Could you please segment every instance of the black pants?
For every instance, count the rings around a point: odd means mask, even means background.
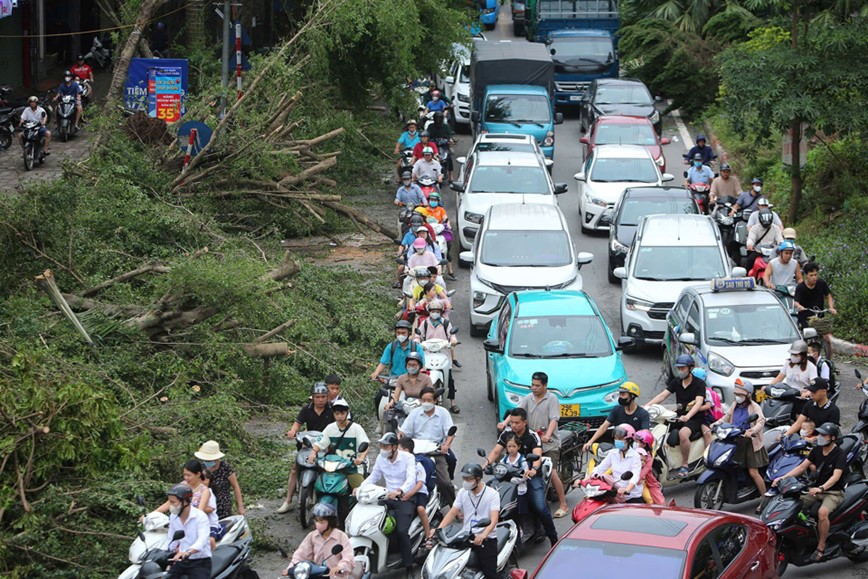
[[[476,553],[478,561],[479,569],[483,574],[485,579],[497,579],[497,558],[498,554],[497,547],[497,542],[495,538],[488,538],[480,546],[472,546],[471,549]]]
[[[170,567],[166,578],[169,579],[175,578],[179,579],[183,577],[187,579],[211,579],[211,557],[205,558],[183,560],[175,563]]]
[[[435,467],[436,465],[437,484],[443,504],[451,505],[455,502],[456,494],[449,475],[449,466],[447,456],[442,454],[434,457]]]
[[[453,373],[454,370],[449,372],[449,378],[447,388],[447,397],[450,401],[454,401],[456,393],[455,388],[455,383]]]
[[[631,498],[625,501],[626,503],[633,504],[643,504],[645,503],[644,499],[640,497],[635,497],[637,498]]]
[[[396,534],[404,567],[409,568],[413,566],[413,556],[409,529],[416,512],[416,507],[415,502],[396,500],[390,500],[386,502],[395,519],[396,523],[395,535]]]

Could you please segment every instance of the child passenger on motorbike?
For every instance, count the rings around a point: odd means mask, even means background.
[[[644,503],[643,494],[643,480],[641,479],[642,461],[639,453],[632,447],[635,435],[633,427],[627,424],[622,424],[615,427],[613,433],[615,449],[607,454],[605,458],[595,467],[591,474],[584,479],[585,484],[593,477],[604,474],[611,469],[619,497],[629,503]],[[621,478],[629,473],[630,477],[626,481]],[[580,486],[580,480],[573,484],[574,488]]]
[[[407,500],[413,502],[416,506],[416,511],[422,524],[425,538],[431,534],[430,523],[426,509],[429,498],[429,491],[427,484],[429,476],[429,472],[434,472],[436,468],[435,464],[428,456],[415,454],[415,443],[413,439],[409,437],[404,437],[399,440],[399,448],[414,456],[416,461],[416,484],[405,496]],[[430,543],[428,547],[430,550]]]
[[[348,576],[354,568],[353,550],[348,537],[344,532],[337,528],[337,510],[333,505],[326,503],[319,503],[311,510],[314,520],[315,530],[308,534],[293,554],[290,565],[282,572],[282,576],[288,576],[293,568],[299,563],[309,561],[317,565],[323,565],[329,567],[329,576]],[[337,544],[343,548],[339,553],[335,554],[331,551]]]
[[[644,485],[643,498],[647,503],[660,505],[665,504],[665,498],[662,492],[662,488],[653,471],[654,453],[653,449],[654,443],[654,438],[652,434],[649,430],[639,430],[634,436],[637,451],[640,455],[642,462],[642,469],[640,478]]]

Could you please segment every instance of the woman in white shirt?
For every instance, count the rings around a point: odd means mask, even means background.
[[[590,476],[586,477],[586,482],[593,476],[605,474],[610,470],[620,497],[625,499],[627,503],[645,503],[642,496],[644,488],[641,479],[642,462],[641,457],[633,445],[635,430],[630,424],[622,424],[615,427],[613,433],[615,449],[609,452],[603,460],[595,467]],[[629,472],[631,476],[624,480],[624,474]],[[579,486],[579,481],[575,481],[574,487]]]
[[[803,340],[797,340],[793,342],[789,351],[790,358],[784,363],[779,374],[770,382],[773,384],[784,382],[791,387],[804,391],[802,397],[806,397],[806,390],[812,380],[818,376],[816,366],[810,359],[807,354],[808,344]]]

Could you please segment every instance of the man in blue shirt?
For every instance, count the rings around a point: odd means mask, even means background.
[[[687,170],[687,180],[686,184],[699,183],[710,185],[714,178],[714,174],[709,167],[703,164],[702,155],[698,153],[693,156],[692,166]]]
[[[81,96],[82,90],[79,84],[73,80],[73,77],[70,71],[65,71],[64,76],[64,81],[59,87],[56,95],[53,100],[56,101],[60,98],[66,96],[72,96],[75,100],[76,104],[75,127],[76,131],[80,130],[79,124],[82,113]]]
[[[394,154],[398,155],[402,150],[409,149],[413,149],[420,140],[419,134],[417,131],[417,125],[416,121],[411,119],[406,123],[406,129],[399,137],[396,143]]]
[[[758,211],[758,202],[762,189],[763,182],[760,178],[754,177],[752,180],[752,186],[750,190],[741,193],[738,198],[730,213],[731,216],[740,210],[747,210]]]
[[[397,189],[394,203],[397,205],[404,205],[425,206],[426,202],[425,197],[420,187],[416,184],[412,182],[412,173],[406,170],[402,175],[402,185]]]
[[[426,103],[426,108],[428,112],[446,112],[449,106],[441,97],[440,91],[435,89],[431,91],[431,100]]]
[[[379,375],[389,366],[391,376],[398,376],[406,374],[406,357],[410,352],[414,351],[420,354],[424,366],[424,352],[421,345],[409,339],[412,326],[407,320],[400,320],[394,326],[396,339],[386,346],[377,366],[371,375],[371,379],[376,380]]]

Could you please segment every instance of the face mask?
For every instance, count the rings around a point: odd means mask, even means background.
[[[626,441],[622,440],[615,440],[614,443],[615,448],[619,450],[624,450],[626,447]]]
[[[790,358],[791,363],[796,364],[800,363],[801,361],[801,357],[798,355],[791,355]]]
[[[315,527],[317,531],[320,535],[323,535],[328,528],[328,523],[325,521],[316,521],[315,523]]]
[[[618,400],[618,404],[622,406],[629,406],[630,402],[630,398],[620,398],[619,396]]]
[[[414,135],[416,133],[416,129],[414,127],[413,129],[409,129],[408,132],[410,135]]]
[[[407,341],[408,337],[407,335],[400,335],[396,336],[396,338],[399,343],[403,343]]]
[[[828,436],[820,435],[817,438],[817,445],[823,447],[821,446],[826,446],[830,444],[830,440]]]
[[[422,248],[416,248],[415,250],[417,254],[422,254],[424,251],[424,247]]]
[[[753,188],[754,191],[758,193],[761,192],[762,188],[762,187],[758,185],[754,185]]]
[[[439,206],[439,202],[435,201],[430,201],[429,203],[430,207],[435,208]]]
[[[414,375],[414,376],[418,374],[420,370],[419,368],[414,366],[415,367],[407,367],[407,371],[410,375]]]
[[[438,101],[440,98],[440,96],[438,95],[433,95],[432,97],[432,101]]]
[[[65,77],[64,81],[68,83],[72,81],[72,78],[70,77]]]
[[[384,458],[389,459],[391,455],[391,451],[389,450],[382,450],[382,449],[379,451],[379,455]]]
[[[744,396],[735,396],[735,401],[736,399],[737,404],[742,404],[746,401],[746,397]]]
[[[171,514],[176,516],[180,514],[181,510],[181,506],[180,504],[178,505],[171,505],[169,508]]]
[[[799,433],[800,437],[804,438],[804,437],[808,436],[809,432],[807,429],[803,428],[802,428]]]
[[[676,370],[677,375],[681,380],[685,379],[689,375],[689,371],[685,369],[686,370]]]
[[[409,180],[404,180],[403,183],[405,187],[409,187],[411,185],[411,181]]]
[[[425,402],[421,404],[423,411],[428,412],[434,409],[434,403],[429,402]]]
[[[436,312],[436,311],[430,313],[430,318],[433,320],[438,320],[442,317],[441,316],[440,312]]]
[[[700,161],[694,161],[694,166],[695,168],[699,168],[702,166],[702,162]]]
[[[473,490],[476,486],[477,483],[474,481],[468,481],[464,480],[462,484],[463,489],[469,491]]]
[[[216,465],[216,461],[203,461],[203,465],[207,468],[212,468]]]

